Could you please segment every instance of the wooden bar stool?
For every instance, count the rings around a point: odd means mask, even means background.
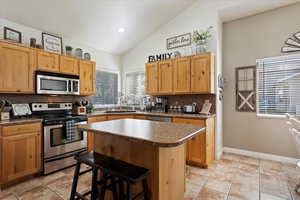
[[[116,186],[117,182],[116,179],[112,176],[104,172],[102,177],[100,181],[97,180],[98,175],[98,171],[102,169],[102,165],[103,165],[107,166],[113,159],[109,157],[93,152],[86,152],[84,153],[78,154],[74,157],[77,162],[75,169],[74,174],[71,193],[70,196],[70,200],[81,199],[81,200],[85,200],[87,195],[91,195],[91,200],[96,200],[99,195],[98,190],[98,186],[102,187],[101,188],[101,192],[103,190],[108,190],[112,191],[114,200],[118,200],[117,185]],[[79,176],[92,171],[92,185],[91,190],[83,194],[81,194],[77,192],[77,187]],[[80,172],[80,168],[82,163],[83,163],[91,167],[91,168],[84,171]]]
[[[137,199],[143,196],[145,200],[149,200],[149,193],[148,189],[147,178],[150,173],[150,170],[142,167],[136,166],[120,160],[113,160],[109,162],[104,164],[102,170],[106,173],[118,179],[119,193],[119,199],[122,200],[133,200]],[[142,183],[143,190],[139,193],[137,195],[133,196],[133,192],[132,187],[139,182]],[[100,196],[100,200],[104,200],[103,192],[104,194],[105,192],[104,188],[101,192]],[[124,186],[126,183],[126,194],[124,191]]]

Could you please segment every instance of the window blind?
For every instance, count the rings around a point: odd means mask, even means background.
[[[127,103],[133,105],[139,105],[142,99],[145,95],[145,73],[143,72],[132,72],[130,73],[126,73],[126,74],[125,93],[127,98]]]
[[[295,114],[300,115],[300,54],[298,55],[294,55],[277,57],[273,58],[268,58],[257,60],[257,111],[258,115],[282,115],[286,113]]]
[[[118,104],[118,74],[116,73],[108,72],[97,70],[96,73],[96,94],[93,98],[93,104],[100,105],[105,105]]]

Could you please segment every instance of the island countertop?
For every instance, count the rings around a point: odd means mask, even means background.
[[[127,139],[134,142],[146,143],[162,147],[172,147],[177,146],[196,136],[197,135],[205,132],[205,126],[200,126],[181,124],[165,122],[160,122],[144,120],[132,119],[119,119],[121,120],[103,121],[105,122],[90,123],[86,125],[80,125],[78,128],[81,130],[95,133],[96,134],[103,134],[110,135]]]

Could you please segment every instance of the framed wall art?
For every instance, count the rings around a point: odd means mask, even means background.
[[[22,43],[22,33],[16,30],[6,27],[4,27],[4,39],[7,40],[12,41],[10,42]]]
[[[236,110],[240,112],[256,112],[256,66],[247,66],[245,67],[240,67],[236,68]]]
[[[167,39],[167,48],[168,50],[177,48],[191,45],[191,33],[187,33],[185,34],[184,34],[173,37]]]
[[[57,36],[46,33],[42,33],[42,43],[44,50],[56,53],[62,54],[63,52],[62,38]]]

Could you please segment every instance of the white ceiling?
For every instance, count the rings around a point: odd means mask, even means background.
[[[0,17],[41,30],[57,34],[79,41],[97,49],[116,54],[121,54],[132,48],[138,43],[154,32],[161,26],[167,23],[185,9],[193,4],[196,0],[49,0],[1,0],[0,13]],[[201,1],[215,1],[221,10],[221,16],[224,21],[229,21],[238,18],[254,14],[300,1],[300,0],[198,0]],[[117,33],[120,26],[126,29],[124,33]]]

